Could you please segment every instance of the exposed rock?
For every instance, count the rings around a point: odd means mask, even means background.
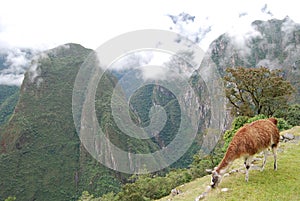
[[[239,171],[238,169],[234,169],[230,171],[229,174],[235,173]]]
[[[221,192],[226,192],[230,189],[226,188],[223,188],[222,187]]]
[[[209,192],[211,190],[211,186],[207,186],[206,189],[202,194],[195,198],[195,201],[198,201],[205,198],[205,197]]]
[[[205,196],[202,194],[200,196],[196,197],[195,201],[200,201],[198,200],[204,199]]]
[[[178,189],[175,188],[171,190],[171,195],[174,196],[175,196],[182,193],[183,192]]]
[[[292,134],[290,133],[285,133],[283,136],[283,138],[288,140],[292,140],[296,137]]]
[[[294,135],[290,133],[286,133],[280,136],[280,141],[283,142],[296,141],[294,140],[299,141],[299,139],[300,137]]]
[[[225,177],[227,177],[231,174],[227,173],[226,173],[222,176]]]

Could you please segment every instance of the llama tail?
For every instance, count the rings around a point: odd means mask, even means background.
[[[268,119],[270,121],[276,125],[277,125],[277,119],[272,117]]]

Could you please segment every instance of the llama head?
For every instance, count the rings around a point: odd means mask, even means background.
[[[211,187],[213,188],[217,187],[221,180],[222,176],[215,170],[213,172],[212,170],[211,183]]]

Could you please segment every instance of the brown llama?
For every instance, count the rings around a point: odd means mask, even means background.
[[[268,148],[271,147],[274,157],[274,170],[277,170],[277,159],[276,152],[280,138],[279,131],[277,127],[277,120],[274,118],[270,118],[268,119],[258,120],[251,123],[247,124],[242,127],[237,131],[228,147],[225,155],[221,162],[212,172],[212,180],[211,187],[214,188],[219,184],[224,174],[233,162],[235,160],[242,157],[244,158],[244,164],[246,169],[246,173],[245,180],[248,181],[249,175],[249,169],[254,155],[264,150],[264,158],[262,166],[261,171],[263,170],[266,163]]]

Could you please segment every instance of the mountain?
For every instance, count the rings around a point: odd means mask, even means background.
[[[87,190],[95,195],[99,195],[112,191],[118,191],[122,183],[127,180],[128,175],[110,170],[95,160],[86,149],[86,145],[81,142],[74,124],[72,108],[72,95],[76,76],[81,66],[93,51],[76,44],[67,44],[41,53],[33,59],[22,83],[17,104],[9,121],[0,128],[0,200],[14,194],[18,200],[75,200],[82,191]],[[125,135],[116,124],[110,107],[113,91],[118,81],[112,72],[106,72],[100,81],[96,93],[96,99],[95,103],[97,119],[102,130],[113,144],[130,153],[123,158],[116,158],[111,151],[111,145],[104,142],[95,140],[92,144],[99,143],[94,150],[105,147],[108,149],[102,155],[108,163],[118,166],[122,166],[126,160],[132,161],[132,153],[152,153],[169,144],[176,134],[179,118],[178,103],[170,91],[155,85],[150,85],[136,92],[131,99],[130,115],[133,121],[143,126],[149,123],[148,114],[153,103],[161,105],[167,111],[168,121],[161,134],[156,137],[145,140],[138,139]],[[193,154],[197,152],[197,145],[196,141],[187,154],[177,163],[177,167],[182,166],[186,167],[191,159]],[[162,162],[160,158],[152,158],[153,163]],[[186,104],[190,104],[191,98],[187,96]],[[199,82],[194,78],[195,86]],[[206,114],[209,109],[205,109],[204,118]],[[79,108],[83,111],[87,108]]]
[[[282,20],[274,19],[266,21],[257,20],[253,22],[248,30],[242,33],[228,32],[221,35],[211,43],[205,54],[200,66],[194,73],[190,80],[193,85],[194,90],[197,91],[200,101],[199,108],[198,106],[201,121],[205,120],[202,125],[199,125],[199,131],[202,137],[198,144],[204,152],[209,153],[218,142],[220,138],[220,134],[225,132],[232,119],[222,100],[225,96],[224,91],[218,81],[224,76],[226,68],[231,67],[237,67],[241,66],[247,68],[264,66],[270,69],[280,69],[284,78],[290,81],[296,92],[290,101],[290,104],[296,103],[300,103],[300,35],[300,24],[295,23],[288,16]],[[212,131],[207,133],[208,130]]]
[[[222,76],[227,67],[235,67],[239,66],[246,67],[258,67],[263,66],[272,69],[281,69],[285,78],[295,87],[296,93],[292,102],[296,103],[300,103],[300,24],[293,22],[288,16],[282,20],[274,19],[266,21],[257,20],[252,23],[250,29],[242,35],[231,33],[227,33],[223,34],[214,41],[212,43],[207,52],[206,59],[212,67],[216,67]]]
[[[81,144],[74,125],[72,113],[72,92],[75,78],[79,68],[91,50],[85,48],[76,44],[67,44],[45,52],[33,61],[30,68],[26,73],[20,92],[19,99],[13,114],[8,123],[1,127],[0,134],[0,140],[1,144],[0,153],[0,201],[11,195],[16,196],[18,200],[76,200],[76,197],[85,189],[100,195],[103,193],[111,191],[118,191],[122,177],[102,166],[90,156]]]

